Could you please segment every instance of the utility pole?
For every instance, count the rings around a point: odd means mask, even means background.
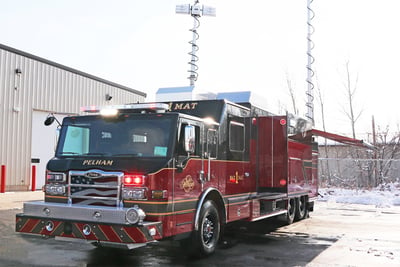
[[[198,35],[197,29],[199,28],[200,24],[199,18],[202,16],[216,16],[216,8],[208,6],[200,5],[199,0],[195,0],[193,5],[189,4],[176,5],[176,14],[188,14],[192,16],[194,20],[192,29],[189,30],[192,32],[192,40],[188,43],[191,44],[192,49],[189,53],[191,60],[187,63],[190,65],[190,69],[188,71],[190,74],[188,78],[190,81],[190,86],[194,86],[195,81],[197,81],[198,73],[197,74],[198,67],[197,65],[198,57],[196,54],[199,48],[196,43],[199,38],[199,33]]]
[[[374,179],[373,184],[375,186],[377,186],[378,182],[377,165],[377,151],[375,148],[373,151],[373,175]],[[373,145],[376,149],[376,135],[375,120],[373,115],[372,118],[372,133]]]

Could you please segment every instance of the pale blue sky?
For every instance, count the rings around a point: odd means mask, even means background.
[[[189,31],[193,23],[191,16],[175,14],[175,4],[194,3],[190,0],[117,0],[113,1],[97,0],[0,0],[0,43],[7,45],[118,83],[146,92],[150,101],[155,100],[155,92],[159,87],[184,86],[189,84],[187,77],[191,35]],[[251,0],[247,1],[225,0],[204,0],[200,3],[217,7],[217,17],[202,17],[199,32],[199,78],[195,86],[200,90],[217,91],[252,90],[266,98],[271,111],[276,112],[284,106],[291,110],[286,81],[288,75],[296,91],[298,105],[304,115],[306,83],[306,0]],[[400,22],[398,0],[314,0],[312,6],[316,14],[313,24],[315,28],[314,43],[315,68],[326,99],[327,125],[329,131],[350,133],[350,125],[342,111],[347,99],[344,95],[344,63],[349,60],[353,79],[358,75],[358,86],[356,98],[356,109],[364,111],[356,127],[358,132],[371,131],[371,116],[375,115],[377,124],[384,127],[390,122],[392,130],[397,130],[399,116],[396,110],[399,85],[397,80],[400,60],[398,29]],[[320,128],[319,107],[315,101],[316,128]]]

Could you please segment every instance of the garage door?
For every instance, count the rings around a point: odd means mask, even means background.
[[[41,189],[45,182],[45,177],[46,165],[49,160],[54,156],[56,145],[57,132],[57,128],[58,124],[55,122],[49,126],[45,126],[44,122],[50,112],[37,111],[33,111],[32,122],[32,147],[31,152],[32,166],[36,166],[36,189]],[[66,115],[55,114],[56,118],[61,122]]]

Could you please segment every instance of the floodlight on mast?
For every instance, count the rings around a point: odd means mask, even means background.
[[[198,75],[197,71],[198,67],[196,63],[198,61],[198,57],[196,53],[199,49],[196,43],[199,38],[199,35],[197,31],[200,25],[199,17],[204,16],[216,16],[216,10],[214,7],[201,5],[198,0],[195,0],[193,5],[187,4],[176,5],[176,14],[190,14],[194,19],[193,28],[189,30],[192,32],[192,40],[188,43],[192,45],[192,49],[189,53],[191,59],[188,63],[190,66],[190,70],[187,70],[190,74],[188,78],[190,81],[190,86],[194,86],[194,84],[197,79]]]

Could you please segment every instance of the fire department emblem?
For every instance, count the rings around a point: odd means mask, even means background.
[[[194,188],[194,184],[195,186],[193,178],[189,175],[187,175],[180,183],[180,188],[184,190],[187,193],[193,190]]]
[[[244,180],[244,176],[243,175],[239,175],[238,171],[236,171],[234,175],[230,175],[229,178],[229,182],[237,184],[240,183],[238,182]]]

